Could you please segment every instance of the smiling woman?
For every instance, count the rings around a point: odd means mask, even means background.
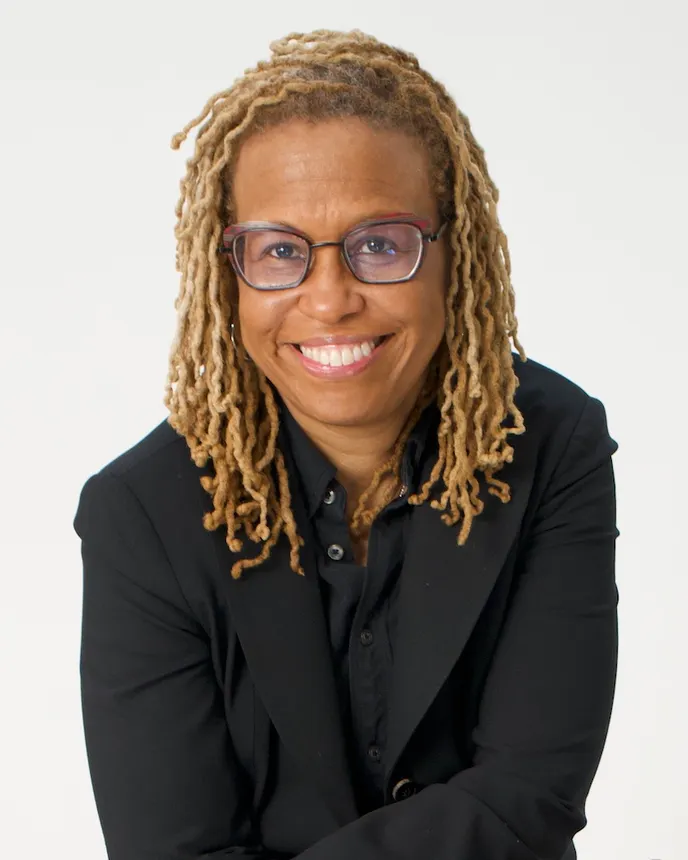
[[[615,491],[611,456],[616,449],[602,404],[568,379],[527,358],[518,339],[508,246],[497,216],[498,193],[465,115],[413,55],[363,34],[318,31],[273,42],[271,56],[214,97],[172,142],[178,148],[192,128],[201,125],[177,206],[178,323],[165,395],[169,418],[85,482],[74,525],[83,541],[84,593],[81,670],[85,733],[95,795],[110,860],[228,858],[359,860],[572,860],[572,838],[585,825],[584,804],[603,749],[612,703],[616,662]]]
[[[424,255],[426,235],[411,220],[438,225],[438,204],[431,191],[428,157],[420,142],[406,133],[377,131],[358,118],[324,120],[315,125],[300,120],[285,122],[245,142],[238,155],[234,180],[234,209],[238,222],[279,220],[316,238],[315,246],[346,234],[346,239],[312,255],[302,253],[284,277],[296,287],[278,290],[256,289],[239,277],[238,314],[244,346],[260,370],[276,388],[289,411],[314,442],[339,466],[339,479],[354,506],[393,447],[414,408],[444,334],[448,268],[446,244],[436,244]],[[401,223],[386,215],[388,222],[365,228],[359,224],[391,212],[415,212]],[[361,516],[353,515],[352,524],[361,557],[365,557],[366,537],[360,533]],[[257,267],[253,260],[242,268],[252,274]],[[291,256],[293,245],[276,246]],[[301,347],[314,350],[309,356]]]

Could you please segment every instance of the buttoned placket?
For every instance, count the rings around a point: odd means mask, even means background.
[[[392,639],[395,629],[399,566],[403,557],[404,528],[399,519],[402,507],[408,509],[407,497],[420,465],[421,437],[411,440],[402,460],[400,491],[373,522],[369,536],[367,566],[356,565],[346,517],[346,490],[336,479],[335,470],[309,442],[290,416],[291,430],[298,452],[298,465],[318,546],[318,565],[339,693],[347,732],[345,740],[352,756],[361,808],[373,809],[385,802],[384,767],[387,735],[386,708],[392,661]]]
[[[402,490],[377,517],[371,526],[368,545],[368,558],[361,597],[353,619],[349,641],[349,690],[352,706],[352,718],[358,722],[355,733],[366,752],[367,768],[379,792],[383,792],[384,757],[385,751],[379,736],[382,722],[385,718],[384,712],[387,690],[379,687],[383,676],[381,665],[391,663],[391,653],[381,653],[379,649],[389,649],[389,642],[376,631],[385,623],[386,599],[380,607],[380,597],[385,587],[385,577],[380,566],[386,563],[379,556],[381,534],[389,525],[389,520],[405,503],[405,497],[410,481],[409,468],[405,462]],[[370,712],[364,720],[358,718],[366,710],[358,699],[359,692],[363,701],[375,702],[378,713]],[[371,692],[370,698],[363,695],[366,690]]]

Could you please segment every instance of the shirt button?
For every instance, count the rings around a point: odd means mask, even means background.
[[[371,631],[366,629],[361,632],[360,637],[360,641],[364,646],[368,646],[373,643],[374,637]]]
[[[392,801],[397,802],[409,798],[415,794],[417,790],[416,784],[410,778],[405,778],[398,781],[392,790]]]
[[[371,760],[376,761],[374,762],[379,762],[381,758],[381,751],[380,747],[375,745],[371,745],[368,749],[368,754]]]
[[[335,501],[336,495],[333,489],[328,489],[325,494],[323,499],[323,503],[327,505],[331,505]]]
[[[344,550],[339,544],[333,544],[328,547],[327,552],[329,558],[335,561],[338,561],[342,559],[344,555]]]
[[[398,496],[398,498],[403,498],[406,494],[408,490],[408,488],[406,484],[402,484]]]

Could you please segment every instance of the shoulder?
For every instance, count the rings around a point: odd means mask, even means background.
[[[525,419],[543,420],[547,418],[570,418],[579,416],[590,396],[582,387],[566,376],[550,367],[531,358],[524,363],[517,353],[512,353],[514,370],[519,381],[519,385],[515,397],[516,404],[522,411]]]
[[[209,473],[209,467],[199,468],[193,461],[185,438],[178,434],[166,419],[88,478],[81,490],[72,526],[81,539],[85,558],[93,560],[85,569],[85,576],[91,582],[102,577],[107,565],[113,565],[124,575],[146,591],[188,608],[202,625],[210,625],[215,603],[213,584],[217,578],[218,564],[215,537],[204,529],[203,514],[212,508],[212,501],[200,483],[201,476]]]
[[[532,486],[533,499],[538,502],[547,488],[553,494],[565,486],[574,487],[581,478],[599,472],[606,482],[612,482],[610,458],[620,446],[609,433],[606,410],[603,403],[571,379],[549,367],[532,359],[522,362],[518,355],[514,355],[514,368],[520,383],[515,396],[515,402],[523,416],[526,431],[521,435],[508,437],[514,449],[514,460],[509,469],[519,476],[526,473]]]
[[[180,458],[189,456],[186,442],[165,419],[155,426],[143,437],[136,441],[101,468],[100,473],[111,477],[137,481],[137,475],[166,468]]]
[[[194,486],[196,490],[195,502],[202,505],[205,494],[200,484],[200,477],[208,471],[194,465],[186,442],[165,419],[153,428],[145,435],[104,465],[86,481],[81,490],[78,508],[74,523],[75,530],[81,534],[88,513],[104,495],[110,498],[111,503],[133,511],[138,508],[157,519],[156,513],[165,510],[173,514],[172,519],[178,521],[184,509],[189,503],[189,487]]]
[[[567,443],[573,435],[600,439],[606,445],[616,449],[616,444],[608,435],[606,411],[603,403],[570,378],[546,365],[530,358],[524,363],[517,354],[513,353],[514,369],[519,381],[514,401],[523,415],[526,431],[524,438],[530,437],[530,443],[540,447]]]

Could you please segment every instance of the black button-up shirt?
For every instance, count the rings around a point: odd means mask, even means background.
[[[284,405],[280,402],[280,414],[316,543],[316,557],[351,768],[362,814],[382,805],[387,726],[387,704],[392,665],[399,576],[404,555],[408,521],[413,508],[406,503],[406,497],[417,490],[428,476],[436,458],[439,412],[434,405],[425,410],[409,437],[402,461],[400,477],[405,488],[404,495],[390,502],[373,523],[369,535],[367,564],[363,566],[355,562],[346,516],[346,491],[336,478],[336,469],[305,433]]]

